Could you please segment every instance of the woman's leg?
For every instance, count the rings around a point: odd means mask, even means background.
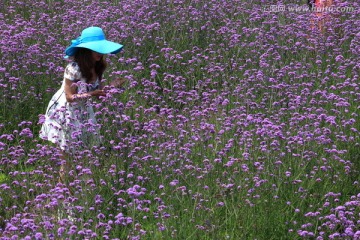
[[[69,182],[69,172],[71,169],[71,165],[69,162],[69,156],[65,151],[61,150],[60,154],[61,164],[59,174],[59,182],[63,183],[64,184],[68,182]]]

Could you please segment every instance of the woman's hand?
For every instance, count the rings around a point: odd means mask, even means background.
[[[106,94],[104,90],[95,90],[87,93],[91,95],[90,96],[98,97],[101,96],[106,96]]]
[[[118,88],[122,87],[123,84],[126,83],[127,80],[123,78],[117,78],[113,80],[110,84],[110,86],[112,86]]]

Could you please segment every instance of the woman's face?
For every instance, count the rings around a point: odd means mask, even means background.
[[[99,61],[103,58],[103,54],[98,53],[94,51],[92,51],[92,57],[95,62]]]

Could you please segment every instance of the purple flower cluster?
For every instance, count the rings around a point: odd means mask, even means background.
[[[297,232],[301,237],[313,237],[316,235],[318,240],[325,239],[360,239],[360,222],[359,218],[360,194],[356,196],[351,196],[342,206],[336,203],[340,200],[337,198],[341,197],[341,193],[335,194],[331,192],[325,195],[325,202],[322,207],[315,212],[309,212],[304,215],[307,218],[318,223],[316,227],[311,223],[303,224]]]

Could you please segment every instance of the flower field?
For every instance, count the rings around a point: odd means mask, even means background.
[[[268,11],[270,5],[279,1],[202,0],[86,0],[82,1],[64,0],[10,0],[0,2],[0,239],[275,239],[360,239],[360,4],[358,0],[334,1],[338,6],[352,10],[329,14],[323,31],[318,30],[314,13],[309,11]],[[88,26],[98,26],[104,29],[108,39],[125,45],[121,54],[106,56],[108,66],[104,78],[105,83],[118,76],[128,79],[124,89],[114,89],[106,97],[93,101],[98,123],[101,127],[101,145],[84,148],[74,144],[74,154],[69,157],[72,169],[67,183],[59,183],[60,151],[56,146],[38,138],[48,101],[61,85],[65,66],[64,49]],[[307,6],[305,1],[291,0],[285,6]],[[95,126],[84,126],[90,134]]]

